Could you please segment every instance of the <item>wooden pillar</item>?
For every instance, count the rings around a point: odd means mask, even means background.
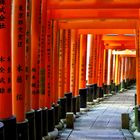
[[[136,89],[137,99],[137,104],[139,107],[140,103],[140,21],[139,19],[136,31],[136,77],[137,81],[136,83],[136,87],[137,91]]]
[[[103,91],[105,95],[107,92],[107,78],[108,64],[108,50],[106,49],[104,49],[104,53],[103,57],[104,55],[103,62]]]
[[[81,33],[80,38],[80,56],[79,71],[79,88],[85,88],[86,86],[86,60],[87,56],[86,58],[87,52],[87,35],[82,35]]]
[[[64,76],[65,70],[64,65],[65,67],[64,63],[65,65],[65,58],[64,60],[65,56],[65,52],[64,54],[65,50],[65,45],[64,47],[65,38],[65,30],[61,29],[60,29],[59,33],[60,32],[59,36],[60,34],[59,47],[59,73],[58,88],[58,95],[59,99],[64,97]]]
[[[12,21],[11,19],[12,11],[11,13],[12,1],[10,0],[6,0],[8,1],[1,1],[0,6],[0,13],[1,17],[0,24],[0,39],[1,37],[0,46],[0,119],[4,124],[4,140],[15,139],[16,139],[16,119],[17,118],[13,117],[12,106],[13,106],[12,99],[12,81],[11,66],[12,62],[11,61],[11,44],[11,25]],[[2,128],[1,129],[2,131]]]
[[[26,71],[25,64],[25,42],[26,24],[26,0],[21,1],[15,0],[13,2],[13,16],[12,21],[13,19],[12,30],[12,90],[13,96],[12,94],[13,108],[13,112],[16,117],[17,123],[17,139],[28,139],[28,122],[25,118],[25,69]]]
[[[119,62],[119,57],[117,53],[116,55],[115,64],[115,91],[118,92],[118,67],[119,63],[118,60]]]
[[[112,69],[111,71],[112,67],[111,64],[112,66],[112,50],[110,48],[108,51],[108,58],[107,59],[108,63],[107,76],[107,82],[108,94],[111,90],[111,77],[112,75],[111,73]]]
[[[104,47],[102,39],[102,36],[100,35],[98,35],[97,38],[98,53],[98,62],[97,60],[98,64],[98,76],[97,80],[98,92],[98,96],[99,98],[103,97],[103,59],[104,51]]]
[[[71,38],[70,39],[71,35],[71,32],[68,28],[66,31],[65,29],[65,41],[64,48],[65,46],[64,52],[65,50],[64,54],[65,52],[65,63],[64,67],[65,71],[64,78],[64,92],[66,93],[70,92],[70,52],[71,40],[70,42]]]
[[[32,107],[34,110],[38,110],[39,108],[39,68],[40,64],[38,63],[40,63],[39,58],[40,60],[40,37],[41,27],[40,29],[41,25],[41,0],[37,0],[39,1],[32,1],[32,8],[31,25],[31,36],[32,34],[31,41],[31,84],[32,100]]]

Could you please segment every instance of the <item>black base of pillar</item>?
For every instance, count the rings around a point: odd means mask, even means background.
[[[35,110],[35,119],[36,133],[36,140],[41,140],[42,138],[43,131],[42,130],[42,109],[37,109],[39,110]]]
[[[93,88],[93,84],[89,84],[91,85],[86,85],[87,89],[88,89],[87,96],[87,101],[89,102],[93,102],[94,97]]]
[[[27,119],[23,122],[21,122],[17,123],[17,140],[29,140],[29,129],[28,120]]]
[[[67,110],[66,106],[67,102],[66,97],[62,98],[61,98],[59,102],[60,108],[60,119],[62,119],[66,118],[66,114]]]
[[[137,127],[137,131],[140,132],[140,107],[138,107],[138,118]]]
[[[135,92],[135,107],[137,104],[137,94]]]
[[[16,119],[14,116],[8,119],[0,120],[4,125],[4,130],[5,140],[11,140],[9,139],[14,140],[16,140],[17,136],[16,135]]]
[[[0,140],[5,140],[4,135],[4,125],[1,121],[0,123]]]
[[[42,130],[43,128],[42,132],[42,136],[47,136],[48,134],[48,109],[47,108],[43,108],[42,111]]]
[[[121,91],[121,84],[118,84],[118,91]]]
[[[87,85],[88,91],[87,96],[87,100],[88,102],[92,102],[94,101],[92,100],[97,98],[97,84],[90,84],[92,85]]]
[[[48,109],[48,132],[54,131],[55,123],[55,114],[53,106],[51,109]]]
[[[73,113],[76,114],[77,108],[76,110],[77,104],[77,97],[73,97],[72,99],[73,109]]]
[[[129,87],[129,79],[126,79],[125,84],[126,87],[124,88],[128,89]]]
[[[111,83],[111,91],[115,91],[115,83]]]
[[[54,109],[55,119],[55,125],[58,125],[60,120],[60,109],[59,104],[55,104],[57,105],[53,105]]]
[[[115,93],[118,93],[119,90],[118,85],[115,85]]]
[[[31,111],[26,113],[26,119],[28,120],[29,128],[29,140],[33,140],[36,139],[35,125],[35,112],[36,111],[32,110]]]
[[[137,128],[138,124],[138,106],[136,105],[134,109],[135,111],[135,125]]]
[[[124,79],[121,83],[121,89],[125,89],[125,82]]]
[[[77,98],[76,111],[76,112],[80,112],[80,95],[79,95],[75,98]]]
[[[107,94],[111,93],[111,85],[107,85]]]
[[[97,90],[98,98],[102,98],[104,96],[103,92],[103,88],[101,87],[97,87]]]
[[[105,83],[103,86],[103,95],[108,93],[107,86]]]
[[[86,108],[87,106],[87,88],[83,88],[85,89],[79,89],[80,101],[80,108]]]
[[[65,94],[67,101],[67,105],[66,103],[67,108],[67,112],[72,112],[72,92],[67,93]]]

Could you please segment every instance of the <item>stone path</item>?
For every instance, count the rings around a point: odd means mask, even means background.
[[[83,114],[78,118],[76,120],[74,124],[74,129],[68,129],[62,130],[58,139],[56,140],[133,140],[133,137],[130,132],[126,129],[121,129],[121,113],[131,113],[133,109],[134,105],[134,100],[135,88],[133,88],[131,89],[126,91],[122,93],[117,93],[117,94],[110,97],[108,97],[98,104],[90,108],[90,111],[87,112]]]

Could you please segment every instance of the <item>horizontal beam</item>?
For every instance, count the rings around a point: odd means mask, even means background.
[[[139,18],[139,13],[138,9],[53,9],[52,12],[52,18],[55,19],[80,19],[84,18],[85,19],[102,18],[113,18],[117,19],[122,18],[131,19],[135,19]]]
[[[75,20],[71,21],[68,20],[62,21],[59,22],[59,27],[63,29],[135,29],[136,27],[137,20],[126,20],[120,19],[122,20],[111,20],[113,21],[109,20],[111,21],[105,20],[101,21],[97,20],[88,20],[76,21],[78,20],[74,21]]]
[[[121,43],[121,39],[123,41],[133,41],[134,43],[135,39],[135,36],[124,36],[122,35],[118,36],[120,35],[116,36],[108,36],[104,35],[102,39],[102,40],[107,41],[120,41]]]
[[[140,8],[140,1],[138,0],[47,0],[47,3],[48,9],[78,9],[76,8],[85,9],[112,9],[117,8],[121,9],[122,8],[124,9],[128,8],[133,9],[137,8],[136,9]]]
[[[110,49],[114,50],[112,49],[119,50],[130,49],[135,50],[136,49],[135,45],[131,46],[124,46],[126,45],[123,46],[119,45],[121,46],[117,45],[119,46],[115,45],[117,46],[112,46],[108,45],[110,46],[105,46],[105,49]]]
[[[133,29],[101,29],[103,30],[99,29],[79,29],[78,32],[80,34],[134,34],[135,32],[135,30]]]

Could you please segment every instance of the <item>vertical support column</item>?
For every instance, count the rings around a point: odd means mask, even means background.
[[[12,53],[12,81],[13,105],[13,112],[16,116],[17,122],[17,139],[28,139],[28,122],[25,118],[25,42],[26,24],[26,4],[26,0],[21,1],[15,0],[13,2],[13,16],[12,21],[13,19],[12,30]]]
[[[25,77],[25,104],[26,118],[28,119],[29,127],[29,139],[36,139],[35,130],[35,113],[31,106],[31,0],[26,0],[26,37],[25,48],[26,46],[25,51],[25,69],[26,67],[25,74],[26,74]]]
[[[76,72],[75,79],[76,77],[75,82],[75,90],[73,98],[73,111],[76,115],[76,112],[80,112],[80,101],[79,86],[79,71],[80,67],[79,69],[80,61],[80,36],[78,33],[77,35],[76,50],[76,59],[75,63],[76,65],[75,70]]]
[[[64,56],[65,56],[64,52],[65,46],[64,48],[65,34],[65,30],[61,29],[59,30],[60,34],[59,47],[59,79],[58,83],[59,81],[58,88],[58,95],[59,99],[62,98],[64,98],[64,74],[63,76],[65,69],[64,68],[64,64],[65,60],[64,62]]]
[[[58,48],[58,32],[59,34],[58,29],[58,21],[56,20],[52,20],[52,46],[53,44],[52,49],[53,49],[52,52],[52,84],[53,82],[52,87],[53,103],[54,110],[55,114],[55,125],[57,125],[59,123],[60,119],[60,101],[58,101],[58,69],[59,63]]]
[[[137,92],[136,90],[137,96],[137,104],[139,107],[140,103],[140,24],[138,24],[138,29],[136,31],[137,38],[135,39],[137,39],[136,42],[137,40],[136,45],[136,80],[137,78],[136,86]]]
[[[87,105],[86,104],[87,93],[86,82],[86,62],[87,46],[87,35],[82,35],[81,33],[80,38],[80,45],[79,43],[80,47],[80,55],[79,70],[79,88],[80,100],[80,104],[81,108],[86,108]]]
[[[97,37],[98,53],[98,76],[97,80],[98,92],[98,97],[101,98],[103,97],[103,57],[102,57],[104,54],[104,48],[103,44],[102,37],[103,36],[99,35]]]
[[[89,102],[93,102],[93,99],[96,99],[97,95],[97,62],[98,64],[97,59],[97,35],[94,36],[90,34],[89,36],[88,34],[88,43],[90,44],[88,44],[90,47],[89,64],[88,69],[88,86],[87,84],[88,90],[88,100]]]
[[[65,52],[66,52],[68,48],[67,47],[67,40],[63,40],[67,38],[66,31],[67,30],[59,29],[59,35],[58,50],[58,75],[59,73],[58,78],[58,97],[60,101],[60,118],[62,119],[66,118],[67,106],[67,100],[65,96],[63,96],[67,93],[67,87],[65,82],[64,81],[66,80],[67,72],[66,68],[67,66],[65,62],[66,62],[67,56],[69,54],[65,54]],[[65,46],[66,44],[66,48]],[[65,94],[64,92],[65,92],[66,92]],[[71,104],[70,105],[71,107]]]
[[[107,88],[109,94],[111,91],[111,71],[112,65],[111,67],[112,61],[112,50],[110,48],[108,51],[108,56],[107,59],[108,63],[107,67],[108,65],[107,74]]]
[[[1,1],[0,6],[1,11],[0,12],[1,17],[0,24],[0,39],[1,37],[0,46],[0,122],[1,120],[4,124],[0,123],[0,129],[2,136],[1,134],[0,139],[4,140],[15,139],[16,139],[16,119],[13,115],[12,110],[12,94],[11,73],[11,20],[11,13],[12,1],[10,0],[6,0],[8,1]],[[5,138],[6,139],[2,139],[3,135],[2,132],[4,132]]]
[[[45,67],[45,55],[46,39],[46,23],[47,11],[46,13],[47,4],[46,0],[42,0],[41,5],[41,24],[40,29],[41,27],[40,34],[40,45],[39,54],[40,52],[39,57],[39,85],[39,106],[42,110],[42,135],[43,137],[48,135],[48,109],[45,105],[45,72],[46,74]]]
[[[76,95],[76,56],[77,42],[77,30],[73,29],[71,29],[71,41],[70,46],[71,44],[70,49],[70,90],[71,96],[75,97]],[[70,108],[72,109],[66,110],[70,112],[71,111],[72,111],[73,106],[72,105],[71,103]]]
[[[104,53],[103,66],[103,93],[106,94],[107,94],[107,78],[108,64],[108,50],[106,49],[104,49]]]
[[[117,55],[113,54],[112,59],[112,69],[111,82],[111,88],[112,94],[115,90],[115,70],[116,66],[115,65],[116,60],[116,56]]]
[[[121,60],[121,82],[120,80],[121,84],[121,91],[125,90],[124,89],[124,76],[125,64],[124,66],[125,62],[125,59],[122,55]]]
[[[139,135],[140,129],[140,18],[137,24],[136,33],[136,81],[137,79],[136,86],[136,99],[135,114],[135,124],[137,127],[137,131],[134,132],[134,136],[138,138],[136,139],[140,139],[140,133]],[[140,17],[140,10],[139,12],[139,19]]]
[[[54,112],[54,108],[52,107],[53,101],[52,96],[53,98],[52,91],[52,83],[53,85],[52,80],[52,55],[53,57],[52,53],[53,49],[52,44],[52,25],[51,14],[51,10],[48,10],[47,8],[47,12],[46,27],[46,40],[45,57],[45,73],[46,71],[45,76],[45,104],[48,109],[48,121],[49,119],[48,128],[48,132],[54,131],[54,127],[55,123],[54,120],[55,116]]]
[[[121,72],[121,63],[120,54],[118,57],[118,71],[117,76],[118,74],[117,78],[117,82],[118,90],[119,92],[121,88],[120,82]]]
[[[35,116],[36,134],[36,139],[41,139],[42,137],[42,110],[39,105],[39,78],[40,60],[40,41],[41,23],[41,0],[37,0],[39,1],[32,1],[31,25],[31,36],[32,34],[31,41],[31,84],[32,102],[32,107],[35,111]]]
[[[118,54],[116,54],[115,65],[115,91],[117,94],[118,90],[118,68],[119,66],[118,67],[119,63],[118,60],[119,62],[119,58]]]
[[[128,79],[128,59],[129,58],[125,57],[125,86],[126,90],[128,87],[127,83]]]

